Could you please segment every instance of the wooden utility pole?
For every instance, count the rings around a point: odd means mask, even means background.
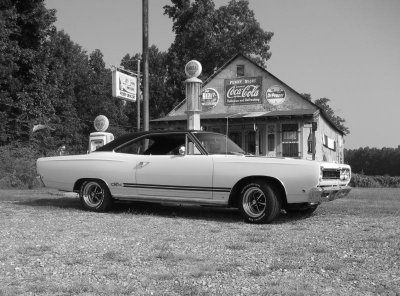
[[[143,123],[144,131],[149,131],[149,68],[148,43],[149,39],[148,28],[148,0],[142,0],[142,10],[143,14],[142,18],[143,42],[143,96]]]
[[[140,59],[138,59],[137,62],[137,93],[136,97],[137,103],[137,131],[140,131],[141,124],[140,117],[140,81]]]

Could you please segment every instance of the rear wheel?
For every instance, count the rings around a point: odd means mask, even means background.
[[[82,183],[79,195],[81,203],[86,210],[101,212],[107,211],[111,207],[112,199],[110,193],[106,185],[102,181],[96,180],[88,180]]]
[[[246,221],[252,223],[266,223],[270,222],[276,218],[280,212],[281,207],[279,198],[274,188],[269,185],[265,182],[261,181],[252,181],[243,187],[241,191],[240,196],[239,208],[241,213]]]

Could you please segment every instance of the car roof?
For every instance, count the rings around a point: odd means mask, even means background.
[[[146,135],[157,134],[163,134],[165,135],[179,133],[183,134],[188,133],[194,132],[199,133],[197,132],[206,133],[214,133],[216,132],[211,132],[195,130],[154,130],[150,131],[144,131],[126,134],[119,137],[107,144],[95,150],[94,152],[108,151],[112,151],[123,144],[132,140]]]

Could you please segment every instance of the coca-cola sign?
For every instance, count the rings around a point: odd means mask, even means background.
[[[262,98],[261,94],[262,90],[262,77],[244,77],[243,78],[229,79],[225,79],[225,105],[242,104],[258,104],[262,103]]]

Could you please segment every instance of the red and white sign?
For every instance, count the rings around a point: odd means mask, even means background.
[[[216,106],[219,100],[219,95],[217,91],[213,88],[208,88],[203,91],[202,96],[200,101],[202,106],[208,109],[212,108]]]
[[[285,90],[281,87],[277,85],[273,86],[271,86],[266,92],[266,98],[269,104],[276,106],[281,104],[285,101],[286,97],[286,95]]]
[[[242,104],[258,104],[262,103],[261,90],[262,92],[262,77],[245,77],[241,78],[231,79],[225,79],[225,105]]]
[[[123,73],[117,70],[114,70],[112,74],[112,93],[113,97],[115,97],[120,98],[125,100],[136,101],[137,87],[137,77]]]

